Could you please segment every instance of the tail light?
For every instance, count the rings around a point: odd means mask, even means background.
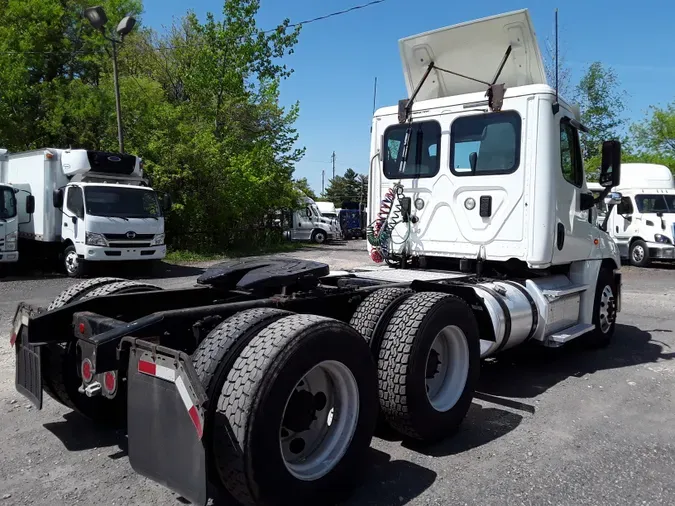
[[[103,376],[103,387],[104,391],[107,395],[112,396],[116,393],[117,387],[117,373],[114,371],[106,371]]]
[[[94,374],[94,370],[92,362],[87,358],[82,361],[81,368],[81,375],[84,383],[88,383],[92,381]]]

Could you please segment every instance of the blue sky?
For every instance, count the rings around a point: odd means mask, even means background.
[[[440,27],[526,7],[530,12],[542,51],[545,37],[553,35],[554,8],[559,8],[561,48],[573,73],[572,84],[576,83],[589,63],[598,60],[614,68],[628,96],[626,116],[627,120],[639,120],[650,104],[664,104],[675,100],[675,76],[674,33],[675,3],[664,0],[641,0],[638,4],[624,0],[570,0],[566,2],[536,1],[534,6],[506,0],[488,0],[461,2],[442,0],[388,0],[372,7],[304,26],[295,53],[286,61],[296,71],[282,86],[282,104],[300,101],[300,117],[296,125],[300,135],[299,143],[307,148],[306,157],[297,165],[295,177],[306,177],[317,192],[321,190],[321,171],[326,169],[326,185],[331,173],[330,155],[336,151],[336,173],[341,174],[349,167],[367,174],[370,120],[372,113],[374,77],[378,79],[377,106],[393,105],[406,96],[397,43],[400,38]],[[257,24],[264,29],[272,28],[285,18],[297,22],[360,4],[366,0],[262,0]],[[144,0],[143,22],[159,31],[184,14],[190,4],[201,20],[208,11],[220,16],[223,0],[194,0],[188,4],[182,0]]]

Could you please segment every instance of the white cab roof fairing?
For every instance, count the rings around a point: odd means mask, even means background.
[[[524,9],[451,26],[401,39],[399,45],[407,90],[409,97],[422,78],[429,64],[433,61],[437,67],[453,71],[486,82],[492,82],[507,49],[511,45],[511,53],[496,83],[504,84],[506,88],[535,84],[547,84],[543,61],[528,11]],[[485,84],[433,69],[417,96],[418,101],[488,90]]]

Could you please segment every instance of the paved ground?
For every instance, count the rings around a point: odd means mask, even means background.
[[[420,447],[383,435],[373,440],[370,471],[348,505],[556,504],[565,505],[673,504],[675,496],[675,333],[675,310],[671,301],[675,293],[675,269],[624,269],[623,310],[612,347],[591,353],[574,346],[561,350],[519,351],[484,364],[478,397],[459,433],[434,446]],[[13,351],[6,342],[0,349],[0,503],[41,505],[70,504],[181,504],[173,493],[135,474],[127,460],[123,435],[99,430],[49,399],[39,414],[14,390]],[[0,280],[0,328],[5,333],[17,302],[24,300],[45,305],[73,281],[62,278],[41,278]],[[300,251],[292,255],[325,261],[338,269],[369,263],[361,241]],[[175,267],[153,282],[167,287],[192,284],[200,268]]]

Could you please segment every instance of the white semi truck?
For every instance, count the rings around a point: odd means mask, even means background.
[[[19,237],[21,253],[37,257],[60,258],[65,272],[72,277],[82,276],[90,262],[119,261],[156,261],[166,257],[163,210],[170,208],[170,200],[167,195],[161,202],[156,193],[142,177],[142,162],[137,156],[79,149],[61,149],[45,148],[27,152],[9,154],[4,181],[23,191],[16,194],[20,201],[30,195],[35,196],[35,211],[31,220],[20,215]]]
[[[369,231],[370,254],[388,265],[331,274],[327,264],[284,258],[237,260],[215,266],[199,278],[195,287],[172,290],[110,278],[94,279],[70,288],[44,309],[21,303],[15,316],[10,338],[17,352],[17,388],[40,409],[43,393],[95,420],[126,419],[129,461],[136,471],[171,488],[195,504],[205,504],[218,488],[243,504],[324,504],[349,490],[359,476],[379,417],[406,438],[432,442],[452,435],[467,414],[476,388],[482,359],[518,345],[562,346],[575,338],[593,347],[608,345],[614,333],[621,292],[620,257],[614,241],[588,217],[596,201],[586,187],[579,140],[584,130],[574,109],[545,84],[544,68],[527,11],[518,11],[404,39],[400,44],[410,96],[397,107],[379,109],[373,120],[368,206],[375,221]],[[608,190],[620,183],[620,144],[609,140],[604,143],[600,182],[611,207],[620,200]]]
[[[295,241],[310,241],[317,244],[322,244],[330,240],[335,240],[340,238],[339,227],[337,229],[333,220],[322,215],[321,211],[314,200],[308,197],[303,197],[301,202],[304,206],[290,213],[290,217],[286,221],[288,222],[289,228],[286,233],[289,239]]]
[[[656,164],[638,163],[624,163],[621,168],[622,174],[621,184],[611,190],[621,194],[621,202],[617,207],[617,211],[609,216],[607,230],[618,246],[622,258],[627,260],[633,265],[643,267],[648,266],[652,260],[675,262],[675,184],[672,172],[668,167]],[[599,219],[603,220],[607,209],[602,202],[598,206]],[[601,191],[602,186],[597,183],[590,183],[589,188],[596,192]]]

